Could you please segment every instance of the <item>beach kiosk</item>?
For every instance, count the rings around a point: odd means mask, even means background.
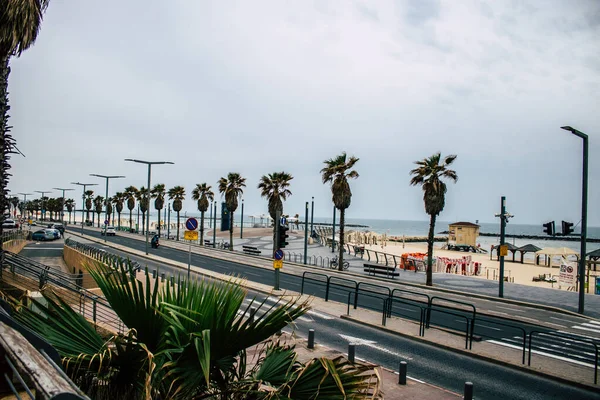
[[[477,239],[479,235],[479,230],[480,226],[476,224],[469,222],[457,222],[449,224],[448,247],[450,248],[467,247],[465,248],[471,247],[475,248],[477,245]]]

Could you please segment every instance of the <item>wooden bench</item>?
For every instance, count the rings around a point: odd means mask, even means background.
[[[394,266],[386,266],[378,264],[364,263],[364,272],[368,272],[370,276],[371,275],[383,275],[387,277],[393,277],[399,276],[399,273]]]
[[[261,253],[261,251],[256,247],[243,245],[242,247],[245,254],[256,255],[260,255]]]

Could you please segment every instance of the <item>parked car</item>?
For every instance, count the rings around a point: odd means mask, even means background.
[[[62,224],[58,223],[53,223],[55,224],[50,224],[49,223],[48,228],[57,229],[59,232],[60,230],[61,235],[64,235],[65,228]]]
[[[44,229],[45,230],[40,230],[35,232],[31,235],[31,239],[35,241],[43,241],[54,240],[54,233],[50,231],[48,231]]]
[[[7,229],[13,229],[18,227],[18,225],[14,220],[10,219],[5,219],[3,223],[2,224],[2,228]]]
[[[116,236],[116,231],[115,227],[111,226],[108,226],[104,229],[106,230],[101,231],[101,235],[107,234],[105,235],[107,236]]]

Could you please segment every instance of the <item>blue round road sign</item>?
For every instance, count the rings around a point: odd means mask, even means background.
[[[109,220],[105,220],[104,223],[104,225],[108,225],[109,224]]]
[[[277,250],[276,250],[274,254],[274,258],[277,260],[282,260],[284,256],[283,250],[279,249]]]
[[[198,227],[198,222],[196,218],[188,218],[186,221],[186,228],[191,231],[193,231],[197,229]]]

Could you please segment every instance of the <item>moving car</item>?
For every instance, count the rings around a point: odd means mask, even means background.
[[[54,236],[53,232],[45,230],[40,230],[35,232],[31,235],[31,239],[35,241],[41,241],[54,240]]]
[[[65,229],[63,225],[59,223],[55,223],[53,224],[49,224],[48,227],[49,228],[55,229],[59,231],[62,234],[60,235],[64,235],[64,233]]]
[[[116,236],[116,231],[115,227],[111,226],[108,226],[105,228],[106,229],[101,231],[101,235],[107,234],[105,235],[107,236]]]
[[[10,219],[5,219],[3,223],[2,224],[2,228],[7,229],[13,229],[18,227],[14,220]]]
[[[50,240],[56,239],[59,239],[61,236],[61,232],[57,229],[52,228],[48,228],[44,230],[47,232],[48,232],[53,235],[53,239]]]

